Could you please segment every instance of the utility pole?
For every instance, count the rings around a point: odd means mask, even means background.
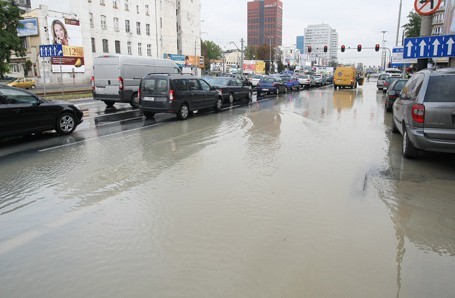
[[[240,64],[241,69],[241,73],[243,76],[244,69],[243,71],[244,57],[244,40],[245,39],[241,38],[241,64],[240,62],[241,66]]]
[[[269,55],[270,53],[269,62],[269,74],[271,73],[272,63],[272,56],[271,43],[272,37],[268,37],[269,39]]]
[[[383,34],[382,46],[382,50],[381,65],[383,68],[383,70],[385,70],[386,60],[386,53],[384,47],[385,49],[385,41],[386,43],[385,37],[385,33],[388,32],[384,30],[380,32]]]
[[[395,46],[398,46],[399,35],[400,29],[401,16],[402,6],[402,0],[400,0],[399,9],[398,18],[398,22],[396,36],[396,41]]]

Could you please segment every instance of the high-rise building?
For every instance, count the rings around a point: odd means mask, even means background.
[[[281,0],[256,0],[248,2],[247,6],[248,14],[248,46],[260,46],[265,44],[274,47],[282,45],[282,35],[283,13],[283,4]]]
[[[301,52],[299,53],[303,53],[305,52],[304,48],[305,44],[304,36],[297,36],[296,39],[296,48]]]
[[[337,61],[338,45],[338,33],[327,24],[320,24],[316,25],[311,25],[304,29],[305,43],[305,54],[308,54],[310,61],[314,61],[318,64],[324,65],[328,65],[332,62]],[[311,46],[312,52],[308,53],[308,47]],[[324,52],[324,46],[327,46],[327,52]]]

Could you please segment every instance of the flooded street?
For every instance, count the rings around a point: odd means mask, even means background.
[[[37,140],[14,153],[15,144],[0,147],[0,297],[453,297],[455,292],[455,155],[423,153],[418,160],[406,160],[401,157],[401,136],[390,132],[391,114],[384,111],[384,94],[376,89],[376,82],[368,82],[363,88],[338,90],[328,87],[269,97],[254,103],[215,113],[198,114],[186,121],[175,120],[173,116],[153,124],[133,114],[134,124],[120,122],[107,129],[92,119],[86,120],[64,144],[48,146],[47,140]]]

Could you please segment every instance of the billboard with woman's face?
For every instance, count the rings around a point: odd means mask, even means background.
[[[64,54],[61,60],[61,67],[60,64],[60,58],[52,58],[52,72],[63,72],[85,72],[83,44],[82,37],[82,32],[79,20],[62,18],[48,18],[48,26],[49,38],[52,44],[62,44]]]

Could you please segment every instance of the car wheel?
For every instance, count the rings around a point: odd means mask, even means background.
[[[231,105],[234,101],[234,97],[233,93],[230,93],[229,96],[229,103],[231,103]]]
[[[153,112],[143,111],[144,116],[148,119],[154,118],[155,113]]]
[[[108,108],[113,107],[115,102],[111,101],[110,101],[104,100],[106,101],[103,101],[106,105]]]
[[[221,97],[219,97],[216,99],[216,103],[214,107],[215,112],[220,112],[222,108],[222,104],[223,102]]]
[[[178,119],[182,120],[186,120],[188,118],[189,114],[189,109],[188,105],[184,103],[184,104],[181,105],[177,114]]]
[[[138,108],[139,106],[139,99],[137,93],[134,93],[131,99],[130,104],[133,108]]]
[[[334,85],[334,89],[336,90],[337,89],[337,85]]]
[[[411,142],[408,136],[407,130],[404,127],[403,132],[403,138],[402,153],[405,158],[412,159],[417,157],[418,153],[418,149],[414,147],[414,146]]]
[[[70,113],[63,113],[57,118],[56,125],[56,131],[60,134],[69,134],[73,132],[75,130],[76,126],[76,121],[74,115]]]

